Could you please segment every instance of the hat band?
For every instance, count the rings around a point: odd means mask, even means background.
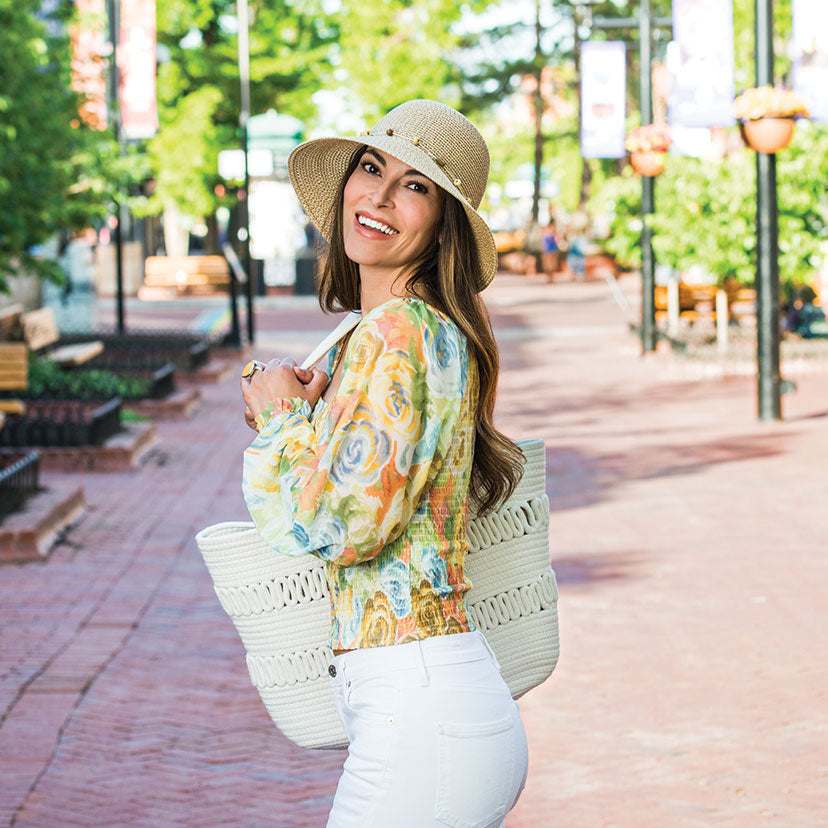
[[[392,137],[398,137],[407,140],[430,156],[434,162],[444,171],[455,187],[460,188],[461,184],[461,179],[453,175],[449,169],[445,160],[431,152],[428,148],[423,145],[419,136],[411,136],[405,135],[391,128],[384,130],[385,135]],[[370,129],[361,134],[374,137],[374,134]],[[468,201],[468,197],[462,196]],[[380,132],[376,134],[384,134]]]

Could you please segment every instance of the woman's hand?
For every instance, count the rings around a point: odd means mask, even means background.
[[[327,386],[328,378],[325,372],[317,369],[309,370],[298,367],[294,359],[287,359],[274,359],[267,363],[264,369],[256,371],[250,377],[241,379],[241,389],[245,404],[245,421],[252,428],[256,429],[255,419],[278,398],[297,397],[307,400],[312,409]]]

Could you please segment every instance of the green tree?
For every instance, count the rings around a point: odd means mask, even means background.
[[[79,120],[78,110],[82,100],[71,88],[70,46],[66,30],[74,15],[73,3],[63,0],[47,19],[41,14],[39,0],[0,0],[0,145],[0,197],[4,209],[0,210],[0,292],[9,289],[6,277],[22,269],[59,281],[65,277],[56,262],[33,255],[32,249],[48,240],[60,229],[79,229],[105,216],[119,181],[128,177],[132,158],[119,158],[111,136],[92,129]]]
[[[149,162],[156,183],[153,195],[136,209],[143,214],[156,214],[172,204],[183,213],[198,217],[211,215],[220,203],[214,189],[219,182],[217,160],[219,150],[242,146],[238,124],[240,107],[236,6],[234,0],[158,0],[157,11],[158,41],[165,56],[158,68],[157,90],[160,132],[146,144]],[[311,94],[321,87],[330,69],[329,52],[338,35],[335,25],[316,0],[251,0],[249,41],[252,115],[274,108],[309,123],[317,116]]]
[[[452,0],[385,0],[380,3],[343,3],[336,20],[340,33],[336,54],[337,76],[341,84],[355,94],[367,119],[373,121],[398,104],[413,98],[434,98],[456,107],[460,101],[457,74],[451,60],[461,40],[455,29],[464,7]]]
[[[615,0],[593,3],[588,10],[576,0],[535,0],[533,14],[521,20],[517,15],[528,6],[513,6],[500,2],[479,3],[479,8],[489,12],[496,24],[466,33],[461,41],[460,67],[463,111],[486,111],[511,95],[527,93],[521,89],[527,78],[533,78],[532,107],[535,119],[534,130],[521,130],[513,136],[506,158],[496,158],[493,151],[493,167],[513,167],[533,159],[537,170],[547,167],[561,187],[560,203],[572,210],[588,197],[593,179],[597,185],[614,170],[615,161],[585,160],[580,155],[579,99],[580,95],[580,45],[583,40],[628,39],[634,42],[628,53],[628,110],[638,110],[638,51],[635,45],[636,32],[598,29],[592,25],[593,19],[629,16],[629,4]],[[670,0],[653,0],[653,12],[657,15],[669,14]],[[555,104],[561,101],[568,103],[569,114],[557,113]]]
[[[734,0],[733,5],[734,11],[735,78],[737,91],[754,86],[756,81],[755,56],[755,0]],[[792,25],[792,15],[791,0],[775,0],[773,5],[775,56],[775,64],[774,71],[777,81],[781,82],[789,77],[791,62],[784,47],[791,35]]]
[[[656,213],[650,220],[654,231],[653,246],[658,261],[682,271],[695,263],[714,275],[720,282],[732,277],[749,286],[755,280],[755,223],[756,201],[755,155],[747,149],[730,154],[721,162],[671,156],[666,170],[656,182]],[[820,247],[828,237],[828,128],[805,121],[799,124],[792,145],[778,155],[779,255],[780,278],[784,290],[811,280],[820,260]],[[604,246],[628,267],[640,267],[640,181],[628,165],[621,175],[608,180],[592,198],[590,209],[613,216],[610,235]],[[735,69],[737,90],[755,84],[754,39],[754,0],[734,0]],[[784,80],[790,69],[790,60],[779,45],[787,41],[791,30],[791,0],[777,0],[774,9],[774,29],[777,43],[775,69],[777,81]]]
[[[718,162],[671,156],[666,170],[657,180],[657,213],[651,217],[654,250],[658,261],[681,271],[698,264],[721,282],[731,277],[748,286],[754,282],[756,238],[755,223],[756,199],[755,160],[753,151],[744,149]],[[828,239],[828,193],[824,183],[828,178],[828,127],[804,122],[799,125],[792,145],[778,155],[779,252],[780,279],[784,290],[811,281],[821,258],[820,246]],[[628,166],[622,175],[607,182],[589,204],[594,211],[614,215],[605,247],[627,267],[640,267],[640,181]]]

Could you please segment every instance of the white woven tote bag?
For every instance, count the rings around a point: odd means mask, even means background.
[[[225,522],[205,528],[195,537],[222,606],[233,621],[245,647],[248,672],[276,726],[296,745],[311,748],[346,748],[347,738],[336,712],[328,668],[333,655],[328,645],[331,618],[324,563],[313,555],[287,556],[278,553],[261,537],[251,522]],[[549,506],[545,488],[545,448],[542,440],[517,441],[526,458],[523,478],[508,501],[499,509],[484,516],[469,515],[466,570],[473,585],[466,598],[477,628],[485,635],[500,664],[505,681],[515,699],[543,681],[552,673],[558,658],[557,584],[550,564],[548,541]],[[328,349],[333,338],[355,322],[347,319],[303,364],[314,364],[313,356]]]

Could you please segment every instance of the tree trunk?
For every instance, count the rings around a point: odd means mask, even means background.
[[[182,227],[181,214],[175,202],[169,201],[165,206],[163,217],[164,238],[167,256],[186,256],[188,252],[188,244],[189,234],[187,230]]]
[[[580,126],[582,121],[581,104],[581,87],[582,83],[581,70],[581,43],[579,35],[579,28],[582,23],[577,7],[573,7],[573,57],[575,65],[575,92],[577,103],[578,129],[580,134]],[[587,159],[582,158],[581,179],[579,201],[579,206],[583,206],[589,198],[591,181],[591,169]]]

